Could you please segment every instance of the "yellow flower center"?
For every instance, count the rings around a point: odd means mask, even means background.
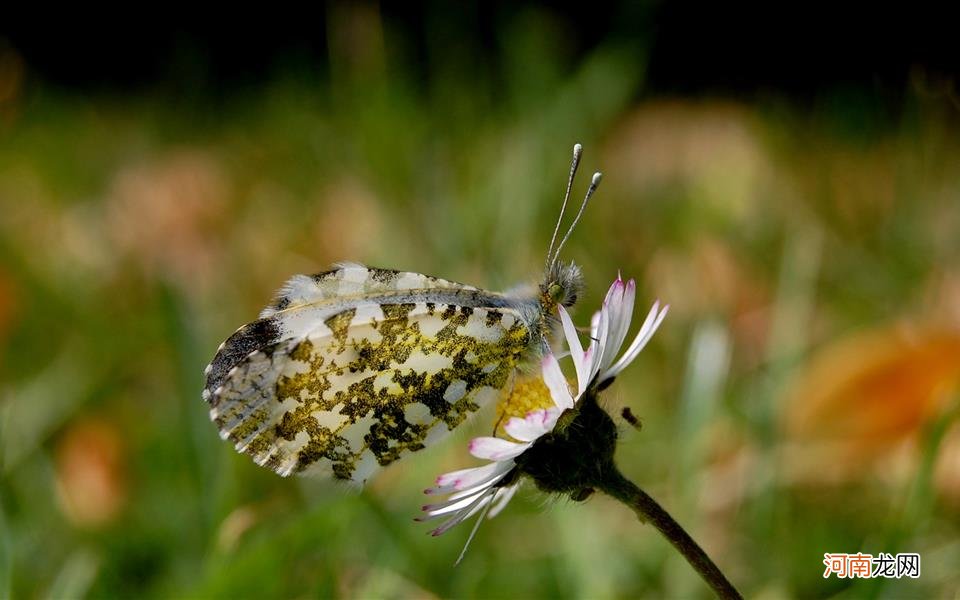
[[[540,376],[524,375],[518,375],[512,387],[501,395],[497,408],[497,415],[495,435],[502,436],[507,435],[503,427],[510,418],[515,417],[523,418],[531,411],[553,407],[555,404],[547,387]]]

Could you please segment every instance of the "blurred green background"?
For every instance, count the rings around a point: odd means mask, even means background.
[[[67,16],[59,26],[0,32],[0,597],[45,598],[105,597],[572,598],[707,597],[703,583],[657,533],[602,496],[579,505],[525,488],[501,515],[483,525],[462,565],[452,567],[469,528],[432,539],[413,521],[436,474],[478,464],[465,450],[470,435],[490,429],[487,415],[442,444],[387,469],[359,494],[319,481],[280,479],[221,443],[200,398],[203,369],[225,337],[256,314],[290,274],[317,272],[339,259],[420,271],[496,290],[537,278],[562,195],[572,143],[585,144],[584,171],[603,170],[604,183],[564,254],[583,266],[589,288],[575,318],[584,325],[617,272],[638,279],[639,314],[656,298],[672,304],[670,315],[641,357],[605,395],[613,412],[626,405],[643,419],[640,432],[622,424],[621,468],[683,522],[748,597],[955,597],[960,585],[960,431],[957,384],[960,373],[960,109],[954,72],[938,63],[936,36],[893,14],[882,28],[810,9],[798,25],[827,25],[794,37],[756,18],[625,3],[611,12],[502,6],[463,12],[428,4],[410,13],[373,4],[335,4],[259,24],[254,15],[234,38],[227,24],[187,27],[169,15],[153,30],[77,27]],[[920,552],[920,580],[824,580],[823,552]],[[925,54],[884,41],[903,27],[912,42],[928,37]]]

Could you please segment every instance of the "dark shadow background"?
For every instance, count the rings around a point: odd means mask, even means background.
[[[854,3],[720,4],[695,2],[613,2],[594,7],[586,3],[545,3],[522,1],[458,6],[443,2],[385,3],[379,10],[406,67],[421,80],[430,80],[432,63],[451,54],[466,67],[496,71],[504,60],[499,35],[518,15],[535,10],[560,23],[566,64],[573,65],[601,43],[619,43],[648,54],[648,70],[643,94],[723,94],[745,99],[773,94],[805,104],[834,93],[857,94],[893,108],[899,107],[912,77],[919,72],[930,77],[952,79],[960,70],[952,12],[945,2],[894,3],[888,6]],[[278,73],[293,71],[323,79],[326,73],[329,11],[325,5],[226,10],[216,13],[173,5],[111,11],[65,9],[52,15],[29,14],[5,19],[0,34],[21,54],[35,76],[48,83],[78,91],[197,93],[215,98],[274,80]]]

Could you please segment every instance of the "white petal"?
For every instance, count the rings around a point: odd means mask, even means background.
[[[608,336],[604,350],[604,356],[599,370],[605,372],[610,366],[619,353],[627,334],[632,318],[635,298],[636,286],[635,280],[631,279],[623,287],[622,292],[611,305],[609,315],[610,319]]]
[[[494,505],[491,509],[488,515],[488,518],[492,518],[498,515],[509,502],[519,487],[519,483],[514,484],[514,485],[502,488],[498,490],[494,497]]]
[[[569,388],[557,361],[553,354],[548,354],[542,359],[541,368],[544,382],[548,388],[554,403],[562,410],[574,407],[573,399],[570,394]]]
[[[451,493],[445,502],[453,501],[475,495],[483,490],[494,486],[503,476],[499,476],[490,481],[487,481],[482,484]]]
[[[574,363],[579,382],[588,376],[589,368],[584,351],[575,327],[568,313],[561,304],[558,308],[564,332]]]
[[[661,312],[659,300],[656,300],[652,306],[638,334],[638,337],[646,336],[651,329],[655,330],[656,326],[655,324]]]
[[[495,474],[474,485],[457,490],[437,488],[432,488],[424,491],[425,494],[433,494],[450,493],[448,500],[458,499],[473,495],[478,492],[492,487],[499,481],[509,474],[515,465],[513,460],[491,463],[498,467]]]
[[[431,532],[431,535],[436,536],[441,535],[453,527],[474,514],[490,502],[493,496],[493,492],[489,491],[477,497],[469,506],[463,508],[450,519]]]
[[[436,481],[436,487],[424,491],[428,494],[439,494],[465,490],[475,486],[480,486],[503,477],[513,466],[512,460],[506,462],[495,462],[479,467],[460,470],[440,475]]]
[[[612,362],[612,358],[611,354],[616,350],[608,345],[610,326],[610,316],[609,311],[605,307],[601,312],[598,330],[598,341],[590,348],[594,350],[591,356],[590,367],[584,381],[579,381],[579,394],[583,393],[589,384],[605,362]]]
[[[636,291],[636,281],[631,278],[626,284],[623,296],[623,305],[625,308],[631,319],[635,303]]]
[[[454,566],[458,566],[462,560],[470,544],[477,532],[481,523],[490,509],[491,504],[495,495],[491,497],[491,501],[483,504],[487,507],[484,512],[477,520],[469,536],[454,565]]]
[[[658,314],[656,311],[659,307],[659,302],[657,300],[638,334],[622,357],[608,370],[604,373],[601,379],[606,380],[614,378],[627,366],[635,359],[652,337],[668,312],[669,307],[667,304]]]
[[[549,412],[545,409],[540,409],[529,412],[525,418],[513,417],[504,425],[504,429],[511,437],[522,442],[532,442],[547,432],[552,428],[552,423],[549,423]]]
[[[486,436],[474,438],[469,444],[469,450],[472,455],[478,458],[496,461],[502,461],[516,457],[529,447],[528,443],[521,444],[495,437]]]
[[[439,517],[462,509],[470,505],[476,500],[478,495],[486,493],[491,488],[485,487],[474,491],[465,497],[453,498],[441,503],[429,504],[422,507],[422,510],[428,513],[428,516],[420,517],[416,520],[424,521]]]
[[[604,300],[604,305],[611,305],[616,302],[617,304],[622,299],[624,288],[624,283],[619,276],[611,285]]]
[[[653,322],[644,333],[644,339],[638,344],[641,349],[646,345],[656,332],[667,313],[669,309],[669,305],[664,305]],[[638,350],[634,350],[634,356],[640,351]]]
[[[597,311],[592,315],[591,322],[591,340],[595,340],[598,339],[598,330],[601,312],[602,311]]]
[[[544,420],[543,423],[544,433],[551,431],[554,427],[560,416],[565,409],[562,409],[558,407],[552,407],[545,410]]]
[[[660,309],[659,300],[656,300],[652,306],[639,331],[623,356],[635,351],[636,347],[644,343],[644,339],[657,319]],[[618,362],[623,362],[622,359]]]

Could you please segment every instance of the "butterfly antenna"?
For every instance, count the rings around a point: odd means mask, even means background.
[[[568,239],[574,230],[584,212],[589,201],[599,185],[603,175],[599,172],[595,172],[593,176],[589,187],[578,212],[574,220],[560,243],[557,247],[550,265],[552,267],[559,256],[561,250]]]
[[[553,250],[562,220],[570,195],[573,183],[582,155],[582,144],[576,143],[573,149],[573,156],[565,194],[562,206],[548,250],[546,261],[548,267],[553,261]]]

